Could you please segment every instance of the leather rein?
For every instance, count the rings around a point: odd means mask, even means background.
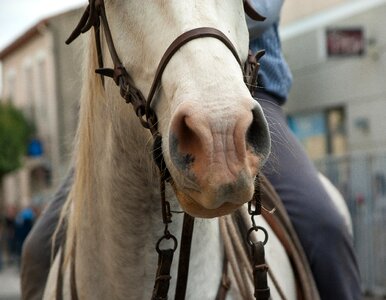
[[[183,33],[174,40],[165,52],[158,66],[147,99],[143,96],[142,92],[136,87],[132,78],[120,59],[115,47],[106,14],[104,0],[89,0],[89,3],[78,24],[65,43],[69,44],[82,34],[89,31],[93,26],[94,30],[99,67],[96,71],[101,77],[104,85],[104,77],[112,78],[120,90],[120,94],[125,101],[132,104],[133,108],[143,127],[150,130],[154,139],[154,159],[160,171],[160,186],[163,222],[165,227],[164,234],[157,242],[156,249],[159,255],[158,266],[152,299],[156,300],[167,299],[170,280],[170,271],[174,252],[177,247],[177,239],[168,231],[168,225],[171,221],[170,205],[165,196],[165,182],[169,182],[175,190],[175,185],[163,159],[162,150],[162,138],[157,127],[157,117],[151,106],[161,81],[162,75],[167,65],[173,56],[182,46],[195,39],[210,37],[221,41],[232,53],[240,66],[244,76],[244,81],[253,96],[257,83],[257,74],[259,66],[258,60],[264,55],[264,49],[253,55],[250,51],[247,61],[243,65],[234,46],[224,33],[215,28],[209,27],[196,28]],[[185,213],[184,219],[175,299],[184,299],[187,285],[191,241],[193,232],[194,218]],[[101,39],[101,26],[103,31],[109,53],[113,63],[113,68],[104,68]],[[254,10],[250,0],[243,0],[245,12],[253,19],[260,21],[265,19]],[[73,300],[78,300],[75,277],[75,263],[71,263],[71,294]],[[58,276],[57,300],[62,299],[62,272],[61,265]],[[250,212],[252,217],[256,215],[256,211],[260,211],[260,202],[255,195],[252,200],[255,207],[254,211]],[[172,240],[174,245],[166,250],[161,245],[165,240]],[[268,299],[267,286],[264,290],[264,296],[254,294],[261,299]],[[253,220],[253,226],[248,232],[248,239],[251,230],[257,231],[260,227],[256,226]],[[73,245],[72,262],[75,258],[75,245]],[[65,247],[62,247],[62,258]]]

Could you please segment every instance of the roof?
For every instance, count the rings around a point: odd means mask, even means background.
[[[321,13],[307,17],[301,20],[292,23],[288,25],[281,28],[280,33],[282,40],[290,39],[321,27],[326,26],[343,19],[348,18],[352,16],[386,4],[386,0],[362,0],[360,1],[349,2],[325,11]]]
[[[5,48],[0,52],[0,60],[2,60],[8,56],[10,54],[25,44],[33,38],[41,33],[42,29],[46,27],[49,23],[49,19],[43,19],[33,26],[20,36],[13,42]]]
[[[43,29],[47,27],[51,20],[55,18],[77,10],[81,8],[79,7],[72,9],[43,19],[30,28],[10,44],[6,47],[0,52],[0,60],[2,60],[15,51],[24,45],[32,39],[38,35],[41,34]]]

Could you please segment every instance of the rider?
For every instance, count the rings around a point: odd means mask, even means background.
[[[264,111],[270,126],[272,141],[272,153],[263,170],[264,174],[270,181],[283,201],[292,222],[297,232],[310,264],[322,300],[353,300],[361,298],[359,275],[353,250],[351,237],[342,217],[338,213],[324,188],[319,180],[317,171],[312,164],[297,141],[290,132],[280,105],[285,103],[292,81],[291,74],[281,52],[280,42],[278,32],[279,18],[283,0],[253,0],[254,4],[258,11],[268,18],[263,22],[254,22],[248,20],[251,38],[250,48],[254,51],[265,48],[266,54],[260,61],[261,65],[259,80],[260,87],[256,93],[256,97]],[[70,173],[45,213],[35,225],[24,246],[21,272],[22,298],[30,300],[42,299],[44,286],[50,268],[51,237],[58,222],[60,210],[70,189],[72,180],[72,171]]]
[[[307,156],[300,144],[291,133],[281,107],[286,101],[292,82],[292,76],[281,51],[281,44],[278,31],[280,16],[283,0],[253,0],[254,8],[267,19],[263,22],[257,22],[247,19],[250,32],[250,48],[254,52],[264,48],[266,52],[260,61],[258,89],[255,96],[263,109],[269,125],[272,141],[271,155],[263,169],[263,173],[269,180],[282,200],[297,233],[308,260],[318,289],[322,300],[330,300],[334,299],[345,300],[361,299],[360,279],[351,237],[342,217],[338,212],[318,177],[318,172]]]

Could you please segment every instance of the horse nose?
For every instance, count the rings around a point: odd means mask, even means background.
[[[246,108],[246,105],[234,106],[217,110],[211,110],[185,101],[178,107],[172,118],[169,137],[169,151],[171,160],[176,169],[201,186],[209,186],[215,189],[234,184],[243,185],[241,178],[253,177],[266,159],[270,150],[270,143],[268,127],[261,108],[257,103]]]

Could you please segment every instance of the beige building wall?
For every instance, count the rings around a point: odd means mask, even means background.
[[[73,147],[73,142],[78,121],[79,103],[82,80],[82,74],[83,52],[84,48],[83,43],[86,39],[85,35],[73,41],[70,45],[66,45],[65,42],[79,21],[84,9],[77,9],[65,13],[55,17],[50,24],[50,29],[53,35],[54,45],[56,76],[58,115],[57,125],[58,123],[59,145],[61,171],[60,169],[61,176],[65,176],[67,170]]]
[[[44,150],[43,157],[26,159],[24,167],[6,176],[3,185],[8,205],[25,206],[29,204],[33,195],[44,200],[45,195],[51,195],[52,191],[47,190],[48,187],[41,186],[42,182],[36,181],[36,176],[44,181],[44,175],[34,173],[40,165],[50,166],[52,183],[49,188],[55,189],[58,184],[62,181],[68,170],[77,123],[81,83],[82,47],[81,43],[83,39],[78,39],[70,46],[65,45],[65,41],[78,22],[83,9],[77,9],[43,20],[29,30],[0,53],[2,64],[2,93],[1,98],[5,101],[12,101],[15,106],[21,108],[36,126],[37,137],[43,142]]]
[[[33,121],[36,127],[37,137],[44,142],[45,154],[53,165],[58,164],[59,159],[57,146],[57,124],[56,91],[55,72],[53,54],[53,39],[50,32],[47,28],[43,27],[39,29],[40,33],[35,35],[25,46],[19,48],[3,59],[3,93],[2,98],[13,102],[15,106],[21,108],[29,119]]]
[[[337,5],[355,1],[356,0],[285,0],[282,13],[282,20],[281,18],[282,25],[285,25],[300,19],[319,12],[333,7]]]
[[[30,205],[31,197],[30,189],[28,177],[33,168],[43,164],[50,165],[52,169],[52,179],[58,178],[57,169],[59,162],[57,111],[55,72],[53,48],[53,38],[51,33],[44,23],[40,23],[35,34],[25,43],[7,55],[2,59],[3,83],[3,91],[1,98],[5,101],[10,101],[17,107],[23,110],[25,114],[34,124],[36,128],[36,137],[43,142],[44,150],[44,159],[26,158],[23,168],[7,176],[4,181],[4,191],[8,203],[13,205],[24,206]],[[39,163],[35,163],[38,159]]]
[[[311,29],[300,31],[296,34],[287,34],[287,38],[283,40],[283,51],[294,77],[293,86],[286,105],[286,109],[289,114],[304,113],[310,113],[336,107],[341,107],[345,109],[345,124],[347,136],[347,151],[351,153],[363,153],[369,151],[384,151],[386,147],[386,124],[385,120],[386,104],[386,86],[385,82],[386,74],[386,38],[385,31],[386,1],[364,0],[366,1],[351,1],[352,5],[347,4],[346,9],[340,10],[341,16],[337,18],[331,18],[326,14],[319,24],[315,23]],[[365,53],[360,56],[336,57],[328,57],[326,49],[326,29],[331,27],[342,28],[362,28],[365,36]],[[360,3],[362,3],[363,9],[358,9]],[[304,21],[303,26],[311,24]]]

